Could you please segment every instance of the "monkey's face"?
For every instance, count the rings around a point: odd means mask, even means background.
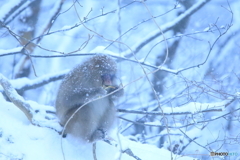
[[[115,80],[115,75],[111,74],[103,74],[102,76],[101,74],[102,84],[104,86],[112,86],[113,84],[114,78]]]
[[[93,87],[94,86],[98,87],[102,86],[104,88],[116,85],[115,82],[115,76],[117,68],[116,62],[109,57],[105,55],[97,55],[99,56],[94,56],[87,65],[89,66],[85,67],[91,72],[91,74],[87,74],[90,72],[87,72],[86,76],[90,84],[91,83]],[[92,76],[87,76],[90,75]]]

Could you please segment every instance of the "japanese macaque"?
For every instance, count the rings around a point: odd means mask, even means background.
[[[104,139],[106,134],[113,126],[116,117],[116,113],[113,101],[117,98],[123,95],[123,89],[119,89],[120,87],[116,84],[116,75],[117,67],[116,63],[113,59],[108,56],[104,55],[96,55],[83,63],[74,68],[69,74],[67,74],[60,86],[57,96],[56,101],[56,114],[60,121],[61,125],[65,125],[69,118],[72,116],[65,129],[64,134],[71,134],[75,137],[78,137],[87,142],[94,142],[101,139]],[[83,105],[84,105],[80,110],[75,114],[72,114]],[[108,96],[104,96],[114,91],[116,92]],[[90,101],[94,100],[91,102],[86,104],[85,103]],[[116,91],[118,89],[120,90]]]

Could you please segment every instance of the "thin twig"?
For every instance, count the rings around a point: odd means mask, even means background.
[[[92,145],[93,156],[94,160],[97,160],[96,149],[96,143],[95,141]]]

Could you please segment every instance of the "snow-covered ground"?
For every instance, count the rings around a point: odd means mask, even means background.
[[[66,160],[89,160],[93,159],[92,150],[92,144],[82,144],[72,137],[63,138],[61,144],[61,136],[57,132],[52,129],[32,125],[23,113],[22,111],[18,109],[15,105],[10,102],[7,102],[4,98],[2,94],[0,97],[0,157],[1,160],[59,160],[64,159],[63,152]],[[119,147],[112,146],[102,141],[97,142],[96,152],[98,160],[112,160],[116,159],[120,157],[123,160],[133,160],[136,159],[124,153],[119,152],[121,145],[122,150],[127,150],[125,149],[130,148],[134,155],[138,157],[142,160],[148,160],[171,159],[171,155],[175,159],[191,160],[194,159],[185,156],[181,157],[181,156],[172,154],[168,151],[164,149],[160,149],[152,145],[144,144],[139,143],[131,141],[121,136],[120,140]]]

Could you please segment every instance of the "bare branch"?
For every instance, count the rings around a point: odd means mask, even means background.
[[[211,0],[201,0],[186,11],[182,14],[172,21],[167,23],[162,26],[161,25],[161,30],[160,32],[158,28],[156,31],[154,31],[147,36],[146,36],[145,40],[141,40],[141,42],[135,46],[133,50],[135,54],[139,52],[141,49],[142,48],[150,42],[160,36],[161,34],[170,30],[177,24],[184,20],[193,14],[205,5],[206,3],[210,1]],[[128,58],[132,56],[132,54],[129,50],[130,53],[128,53],[127,52],[126,57],[129,57]]]

